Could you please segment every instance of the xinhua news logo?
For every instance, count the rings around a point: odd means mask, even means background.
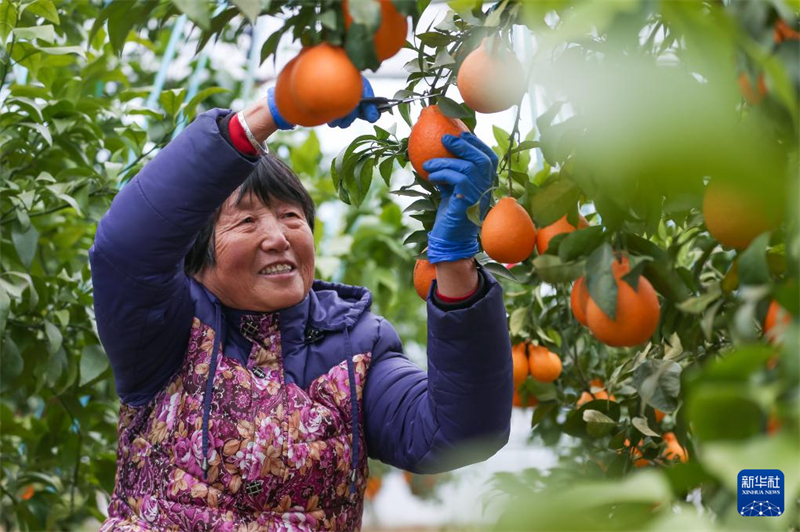
[[[741,470],[738,475],[738,508],[740,515],[748,517],[776,517],[782,515],[784,511],[784,475],[782,471],[774,469]]]

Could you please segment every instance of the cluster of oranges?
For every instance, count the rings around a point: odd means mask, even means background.
[[[584,277],[579,278],[573,285],[570,299],[573,315],[583,325],[588,327],[593,336],[607,345],[618,347],[632,347],[647,341],[657,329],[660,318],[660,306],[657,295],[651,284],[644,276],[640,276],[635,289],[622,278],[630,272],[630,263],[626,256],[619,259],[615,259],[611,266],[617,290],[616,313],[612,320],[591,297]]]
[[[352,64],[343,48],[325,42],[304,49],[284,67],[277,79],[275,90],[275,100],[281,115],[290,123],[308,127],[317,126],[347,115],[357,107],[363,91],[360,71]],[[397,12],[391,0],[381,0],[381,23],[373,38],[379,60],[387,59],[397,53],[405,42],[408,26],[406,18]],[[346,28],[353,23],[346,2],[342,2]]]
[[[529,395],[525,404],[523,404],[522,396],[519,392],[520,388],[526,381],[530,377],[540,382],[547,383],[553,382],[560,376],[562,369],[562,363],[558,355],[541,346],[535,345],[528,341],[524,341],[513,346],[512,350],[513,372],[514,389],[513,406],[535,406],[539,403],[535,396]]]

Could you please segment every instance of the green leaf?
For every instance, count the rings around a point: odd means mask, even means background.
[[[615,421],[600,411],[588,409],[583,411],[582,417],[586,424],[587,433],[594,438],[599,438],[609,433],[614,427],[616,425]]]
[[[347,32],[345,44],[344,48],[348,56],[358,70],[363,70],[367,69],[377,70],[380,64],[374,44],[371,32],[363,24],[352,24]]]
[[[518,336],[522,332],[528,313],[528,306],[524,306],[516,309],[512,312],[509,321],[509,330],[512,336]]]
[[[570,282],[584,274],[584,262],[563,262],[556,256],[544,254],[537,257],[533,260],[533,264],[542,281],[552,284]]]
[[[56,47],[43,47],[39,49],[43,52],[52,55],[60,55],[75,54],[85,59],[86,58],[85,51],[79,46],[58,46]]]
[[[186,103],[183,107],[184,112],[189,119],[195,116],[197,111],[197,106],[215,94],[226,93],[232,92],[228,89],[223,87],[207,87],[199,92]]]
[[[444,96],[440,96],[437,100],[438,107],[444,115],[453,118],[469,118],[472,114],[460,104]]]
[[[9,0],[0,1],[0,43],[5,43],[5,42],[9,35],[16,26],[17,22],[17,9],[15,4]]]
[[[35,39],[51,44],[55,43],[55,33],[54,26],[50,24],[46,25],[26,27],[22,28],[18,27],[13,29],[13,33],[19,38],[31,41]]]
[[[381,8],[380,3],[375,0],[353,0],[348,2],[348,9],[354,23],[363,25],[372,33],[377,30],[381,22]]]
[[[682,369],[680,365],[673,361],[650,359],[637,366],[633,373],[633,385],[637,390],[645,403],[666,413],[674,412],[677,408],[681,385],[680,380]]]
[[[707,365],[702,374],[703,379],[746,382],[764,369],[768,360],[775,356],[775,349],[766,345],[752,345],[738,348],[732,352],[721,354]]]
[[[26,230],[22,230],[16,223],[12,229],[12,238],[17,255],[24,266],[29,269],[35,256],[38,243],[39,234],[35,227],[31,224]]]
[[[51,356],[56,354],[61,349],[63,341],[63,337],[59,329],[49,321],[45,319],[44,324],[45,333],[48,343],[48,352]]]
[[[91,382],[104,373],[109,366],[109,360],[105,352],[101,346],[97,344],[84,346],[81,356],[80,363],[80,375],[79,386],[83,386]]]
[[[484,27],[495,27],[499,25],[501,18],[502,14],[509,2],[509,0],[505,0],[498,6],[489,14],[484,22]]]
[[[10,299],[7,293],[0,283],[0,338],[1,338],[6,326],[7,320],[10,310]]]
[[[576,230],[566,235],[560,243],[557,249],[558,255],[563,262],[567,262],[582,258],[588,257],[599,245],[603,243],[604,235],[602,226],[595,226]]]
[[[381,162],[379,165],[379,170],[380,174],[388,188],[390,186],[391,178],[394,168],[394,157],[389,157]]]
[[[469,220],[477,226],[480,227],[482,226],[481,211],[481,206],[480,202],[474,204],[467,208],[467,216]]]
[[[611,267],[612,262],[616,260],[613,250],[608,243],[604,243],[593,252],[586,261],[586,274],[587,286],[590,296],[603,312],[613,320],[616,316],[617,296],[617,287]]]
[[[571,180],[561,175],[547,181],[544,186],[530,195],[528,203],[529,210],[535,223],[539,227],[544,227],[552,224],[568,213],[570,209],[574,209],[581,194],[580,188]]]
[[[36,131],[41,135],[48,144],[48,145],[52,146],[53,142],[52,136],[49,129],[46,125],[26,122],[21,122],[17,125],[27,127]]]
[[[207,7],[208,3],[196,0],[171,0],[176,7],[190,19],[203,29],[208,29],[210,25],[209,15]]]
[[[52,0],[37,0],[25,7],[26,11],[43,18],[57,25],[60,24],[59,16],[56,8]]]
[[[531,378],[526,381],[527,389],[540,400],[545,401],[551,401],[557,398],[557,389],[554,383],[550,382],[550,383],[541,382],[535,379]]]
[[[739,257],[738,264],[738,272],[740,285],[758,285],[770,283],[770,276],[766,250],[770,237],[770,233],[764,233],[757,237]]]
[[[649,427],[646,417],[634,417],[631,421],[633,426],[641,433],[647,436],[656,437],[660,437],[660,435]]]
[[[715,302],[723,295],[719,284],[714,284],[709,287],[708,292],[699,296],[690,298],[677,304],[677,308],[684,312],[691,314],[703,314],[708,306]]]
[[[703,441],[718,440],[745,440],[761,433],[765,417],[760,406],[752,399],[752,390],[738,382],[734,383],[709,382],[692,388],[687,396],[686,414],[696,436]]]
[[[272,33],[266,40],[262,46],[260,53],[260,60],[262,64],[270,55],[275,54],[276,50],[281,38],[284,33],[287,26],[284,27]]]
[[[447,45],[455,39],[449,35],[437,32],[425,32],[415,36],[425,45],[432,48],[437,48]]]
[[[24,368],[24,362],[17,346],[9,335],[3,339],[3,346],[2,357],[0,357],[0,391],[4,392],[10,389],[19,387],[19,383],[15,379],[21,375]]]
[[[233,4],[253,23],[255,23],[261,10],[261,5],[260,0],[232,0]]]
[[[520,283],[520,280],[507,268],[501,264],[494,262],[487,262],[482,266],[495,276],[504,278],[517,283]]]
[[[456,62],[454,58],[448,53],[446,48],[441,48],[438,52],[434,60],[433,68],[437,68],[455,64]]]
[[[167,114],[173,116],[177,113],[185,97],[186,89],[183,88],[179,89],[171,89],[162,91],[159,97],[159,101]]]

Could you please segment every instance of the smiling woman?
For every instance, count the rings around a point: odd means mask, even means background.
[[[291,128],[268,98],[236,114],[218,108],[202,115],[163,150],[120,192],[99,225],[90,254],[98,330],[113,367],[121,403],[116,484],[103,530],[230,530],[250,527],[355,530],[360,528],[369,457],[418,473],[441,472],[487,458],[503,446],[508,439],[512,390],[511,355],[501,288],[495,279],[475,263],[477,228],[466,216],[467,197],[481,197],[492,181],[498,158],[472,134],[446,139],[456,158],[431,168],[431,181],[441,183],[443,198],[428,255],[438,274],[428,294],[429,372],[408,361],[394,327],[370,311],[372,298],[367,288],[315,281],[314,204],[294,172],[259,145],[278,127]],[[363,105],[336,123],[349,125],[355,117],[377,118],[373,105]]]

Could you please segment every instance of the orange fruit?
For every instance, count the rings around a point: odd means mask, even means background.
[[[535,396],[531,395],[528,396],[528,400],[527,404],[523,404],[521,395],[515,389],[513,397],[512,405],[516,407],[534,407],[538,405],[538,400]]]
[[[35,492],[33,485],[28,485],[21,496],[20,495],[21,500],[26,501],[30,500],[33,496],[34,496]]]
[[[423,168],[423,164],[430,159],[439,158],[454,158],[455,156],[445,148],[441,141],[442,137],[447,134],[458,136],[462,133],[470,131],[461,120],[448,117],[441,113],[437,105],[430,105],[423,109],[417,121],[412,128],[408,141],[408,151],[409,159],[415,171],[424,179],[428,180],[428,173]]]
[[[615,401],[615,396],[609,395],[605,388],[604,382],[599,379],[594,379],[589,382],[593,392],[583,391],[576,404],[578,408],[584,404],[593,400],[606,400]]]
[[[589,298],[589,294],[587,284],[584,276],[580,276],[574,283],[571,291],[570,300],[572,312],[578,322],[585,326],[587,325],[586,316],[586,309]]]
[[[610,346],[623,347],[629,347],[641,344],[649,339],[657,329],[660,317],[660,307],[657,295],[649,281],[641,275],[638,281],[638,286],[635,290],[621,278],[630,271],[630,266],[626,257],[621,261],[615,260],[611,265],[617,288],[616,315],[613,321],[590,297],[586,309],[586,317],[588,326],[595,338]]]
[[[688,453],[685,448],[681,446],[673,432],[668,432],[663,434],[663,439],[666,444],[666,447],[662,454],[667,460],[677,460],[683,463],[688,462]]]
[[[512,350],[513,372],[513,377],[515,392],[524,381],[526,380],[529,373],[529,366],[527,350],[528,346],[527,342],[521,342],[513,346]]]
[[[518,103],[526,91],[523,67],[513,53],[505,48],[501,43],[496,43],[491,52],[487,46],[488,39],[484,39],[479,47],[470,53],[460,65],[457,78],[457,87],[465,103],[471,108],[480,113],[493,113],[503,111]]]
[[[524,208],[512,197],[504,197],[489,211],[483,222],[481,230],[481,243],[485,252],[494,260],[501,263],[513,263],[525,261],[532,253],[536,240],[536,230],[530,216]]]
[[[381,8],[381,22],[379,27],[373,37],[374,44],[379,61],[383,61],[395,55],[405,44],[408,31],[408,23],[406,17],[397,11],[392,0],[379,0]],[[342,1],[342,7],[344,15],[345,27],[348,30],[353,20],[348,8],[348,0]]]
[[[642,442],[640,440],[636,446],[631,448],[630,451],[631,458],[634,463],[634,467],[640,468],[650,465],[649,460],[645,459],[641,451]],[[630,447],[630,441],[631,440],[627,439],[623,442],[625,447]],[[619,449],[618,453],[621,451]]]
[[[357,107],[362,93],[362,81],[361,74],[352,63],[343,48],[326,43],[322,43],[306,50],[298,59],[292,70],[290,82],[290,91],[297,109],[306,115],[313,117],[312,123],[297,123],[304,126],[319,125],[347,115]]]
[[[365,491],[365,498],[368,500],[373,500],[380,490],[382,485],[382,477],[370,477],[367,479],[367,483]]]
[[[774,205],[770,207],[767,200],[756,189],[758,184],[746,184],[717,179],[709,182],[704,195],[703,206],[703,213],[709,233],[724,246],[740,250],[746,249],[753,240],[762,233],[776,228],[780,222],[780,207]]]
[[[780,429],[782,425],[780,419],[776,416],[774,412],[769,415],[766,426],[766,431],[769,436],[774,436]]]
[[[785,40],[800,40],[800,33],[793,29],[782,19],[778,19],[775,26],[774,33],[774,39],[777,44]]]
[[[658,409],[654,409],[656,422],[660,424],[664,418],[666,414]]]
[[[529,365],[530,373],[535,379],[541,382],[553,382],[560,376],[562,369],[562,363],[558,355],[541,346],[531,346],[530,351]]]
[[[297,106],[294,101],[291,90],[291,79],[294,68],[300,57],[304,54],[307,49],[305,47],[298,55],[286,64],[277,78],[275,89],[275,101],[282,117],[292,124],[306,124],[319,125],[325,122],[315,122],[315,117],[302,112]]]
[[[770,343],[777,343],[777,338],[783,333],[783,329],[790,323],[790,316],[774,299],[769,305],[763,328],[764,335]]]
[[[757,91],[754,88],[749,76],[743,72],[738,76],[738,82],[740,91],[747,102],[752,105],[758,105],[766,94],[767,90],[764,79],[763,73],[759,75],[756,83]]]
[[[544,254],[549,246],[549,243],[552,238],[559,234],[575,232],[576,228],[567,221],[567,216],[565,215],[554,223],[545,227],[541,228],[537,231],[536,245],[539,255]],[[584,216],[579,216],[578,228],[588,227],[589,225]]]
[[[415,264],[413,275],[413,280],[415,289],[418,294],[423,300],[427,300],[432,282],[436,277],[436,271],[435,266],[425,259],[418,259]]]

